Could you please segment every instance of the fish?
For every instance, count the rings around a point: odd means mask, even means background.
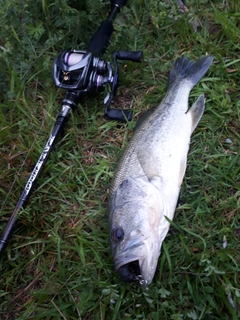
[[[167,234],[176,209],[181,185],[185,174],[191,135],[197,126],[204,112],[205,106],[205,94],[200,95],[190,109],[188,109],[188,101],[190,92],[195,85],[201,80],[212,64],[213,56],[207,55],[201,57],[195,61],[191,61],[185,56],[179,57],[174,63],[169,73],[167,93],[157,108],[148,114],[147,118],[138,126],[121,157],[114,175],[109,193],[108,210],[108,219],[110,235],[110,242],[115,268],[124,282],[138,281],[145,289],[151,283],[155,274],[163,241]]]

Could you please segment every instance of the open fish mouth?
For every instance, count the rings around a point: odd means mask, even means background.
[[[118,272],[123,281],[130,283],[136,281],[138,281],[141,276],[141,273],[139,264],[139,260],[135,260],[127,263],[121,266],[118,270]]]
[[[122,250],[122,254],[118,255],[115,256],[115,267],[119,274],[122,280],[128,283],[138,281],[143,278],[142,277],[141,267],[145,258],[140,252],[143,250],[137,250],[143,246],[144,246],[144,239],[141,237],[136,237],[126,242]],[[129,251],[131,252],[129,255]]]
[[[128,283],[130,283],[138,281],[144,290],[148,291],[148,285],[149,283],[142,277],[140,269],[139,260],[135,260],[122,265],[118,270],[118,272],[122,280]]]

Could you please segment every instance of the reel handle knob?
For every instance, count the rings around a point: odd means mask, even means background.
[[[131,121],[132,117],[132,112],[127,110],[113,109],[107,109],[109,110],[105,112],[105,116],[112,120],[116,120],[122,122]]]
[[[141,62],[143,56],[143,52],[141,51],[116,51],[115,54],[116,59],[121,60],[127,60],[135,62]]]

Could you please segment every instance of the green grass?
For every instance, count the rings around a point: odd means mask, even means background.
[[[114,103],[115,107],[133,106],[135,118],[128,124],[121,124],[104,119],[103,95],[84,97],[76,110],[69,118],[63,139],[58,142],[43,171],[25,209],[20,212],[14,233],[5,251],[0,257],[0,318],[5,319],[166,319],[212,319],[240,319],[240,309],[240,100],[239,85],[240,53],[239,19],[240,5],[238,1],[185,1],[188,11],[184,14],[180,14],[176,1],[129,0],[114,22],[115,30],[104,59],[112,62],[112,55],[115,50],[144,50],[143,63],[119,62],[120,84],[117,97]],[[158,105],[166,91],[168,73],[173,61],[183,53],[193,60],[207,53],[214,55],[214,63],[205,77],[191,92],[190,104],[202,93],[207,94],[206,111],[192,138],[187,168],[174,220],[164,243],[155,276],[148,292],[142,291],[138,284],[126,284],[121,281],[114,268],[108,240],[107,207],[108,192],[118,157],[130,138],[137,118],[142,111]],[[109,1],[28,1],[24,4],[17,1],[2,1],[0,11],[1,24],[0,37],[0,150],[1,154],[0,171],[0,232],[2,232],[12,212],[53,126],[65,92],[56,88],[52,81],[52,67],[55,57],[66,48],[85,48],[109,9]],[[223,248],[224,239],[228,247]]]

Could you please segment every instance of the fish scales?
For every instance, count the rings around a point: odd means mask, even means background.
[[[180,57],[174,64],[169,75],[169,84],[167,93],[158,107],[136,130],[120,160],[113,180],[109,202],[109,216],[110,238],[115,266],[123,280],[128,282],[139,280],[141,284],[146,286],[152,281],[163,241],[168,231],[170,225],[165,216],[172,220],[173,218],[182,182],[186,168],[187,156],[191,135],[200,120],[204,110],[205,96],[201,95],[188,111],[188,100],[189,94],[194,85],[203,77],[212,63],[213,56],[200,57],[196,62],[190,62],[186,57]]]
[[[164,164],[162,160],[164,156],[171,157],[176,149],[176,145],[186,137],[182,135],[180,138],[177,134],[183,127],[184,123],[187,123],[188,127],[188,131],[183,133],[190,139],[189,134],[191,130],[191,119],[183,119],[191,117],[186,113],[187,99],[185,102],[182,96],[185,90],[181,90],[172,100],[172,105],[179,101],[183,101],[184,110],[177,109],[180,114],[176,116],[175,108],[171,108],[168,103],[169,95],[165,98],[156,110],[138,130],[133,136],[120,161],[112,186],[112,193],[125,178],[129,174],[132,176],[139,176],[139,168],[142,169],[142,173],[147,175],[149,178],[156,174],[160,176],[163,172],[162,164]],[[147,162],[151,162],[151,166],[149,166],[147,172],[143,170],[146,168],[146,164],[142,166],[143,156]],[[149,159],[148,156],[154,154],[155,160]],[[169,141],[169,136],[175,137],[173,140]],[[170,122],[172,126],[168,126]],[[153,164],[156,167],[152,168]],[[153,172],[149,172],[151,169]]]

